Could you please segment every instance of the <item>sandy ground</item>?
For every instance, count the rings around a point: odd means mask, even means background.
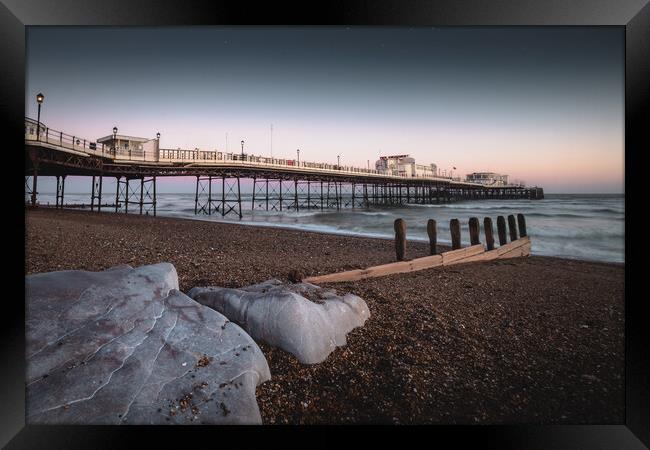
[[[342,292],[351,291],[365,299],[372,314],[365,326],[349,333],[347,346],[337,349],[321,364],[305,367],[287,352],[261,344],[270,366],[273,379],[258,387],[258,399],[264,423],[485,423],[622,423],[624,419],[624,265],[586,262],[534,256],[527,258],[459,265],[329,286]],[[40,209],[26,211],[26,274],[67,269],[100,270],[120,264],[140,265],[166,261],[176,265],[182,291],[198,285],[243,286],[275,277],[286,280],[290,270],[298,270],[308,276],[392,262],[395,258],[393,241],[188,220]],[[408,243],[407,257],[426,256],[428,243]]]

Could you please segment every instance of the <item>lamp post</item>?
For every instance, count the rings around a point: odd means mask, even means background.
[[[300,165],[300,149],[297,149],[297,161],[299,167]]]
[[[40,119],[41,107],[44,100],[44,96],[42,93],[38,93],[40,94],[37,94],[36,99],[38,104],[37,125],[37,140],[40,141]]]
[[[156,137],[156,147],[154,153],[154,157],[155,161],[159,161],[160,155],[160,142],[159,144],[161,134],[159,133],[161,132],[157,132]]]
[[[117,127],[113,127],[113,142],[112,140],[113,146],[113,156],[116,157],[117,147],[116,140],[116,136],[118,129]]]
[[[244,140],[241,140],[241,158],[243,161],[244,149]]]

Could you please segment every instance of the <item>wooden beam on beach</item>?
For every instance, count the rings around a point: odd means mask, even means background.
[[[456,264],[466,258],[475,256],[486,251],[482,245],[477,245],[447,252],[441,254],[428,256],[407,261],[401,261],[372,267],[365,269],[360,269],[306,278],[303,280],[312,283],[355,281],[394,274],[411,272],[440,266]]]
[[[485,217],[484,220],[484,226],[486,243],[487,251],[490,251],[494,249],[494,243],[493,228],[492,219],[489,217]]]
[[[499,245],[502,246],[507,244],[506,231],[506,225],[505,218],[502,216],[498,216],[497,219],[497,228],[499,240]]]
[[[436,221],[433,219],[429,219],[427,223],[427,232],[429,237],[430,249],[430,255],[434,255],[437,254],[437,232]]]
[[[508,215],[508,225],[510,236],[510,238],[511,242],[517,240],[517,226],[515,216],[511,214],[512,215]]]
[[[450,219],[450,228],[452,244],[452,250],[460,249],[461,245],[461,237],[460,224],[458,219]]]
[[[498,254],[498,258],[500,259],[516,257],[525,256],[529,256],[531,252],[531,243],[530,238],[526,236],[508,244],[505,246],[495,250]]]
[[[501,259],[530,256],[531,252],[531,244],[530,237],[525,236],[505,244],[494,250],[486,251],[483,245],[479,244],[434,255],[418,258],[408,261],[400,261],[371,267],[364,269],[359,269],[305,278],[304,281],[312,283],[328,283],[353,281],[401,273],[405,273],[442,266],[449,266],[463,263],[487,261]]]
[[[476,245],[480,244],[480,240],[479,236],[480,232],[480,227],[479,223],[478,218],[472,216],[469,220],[470,245]]]
[[[396,257],[398,261],[402,261],[405,259],[406,241],[406,225],[403,219],[399,218],[394,221],[395,239]]]
[[[525,218],[523,214],[519,213],[518,215],[517,213],[517,219],[520,237],[524,237],[527,236]]]
[[[455,251],[451,251],[442,253],[443,260],[442,264],[443,266],[450,265],[457,263],[467,258],[475,256],[485,252],[484,246],[480,244],[467,247]]]

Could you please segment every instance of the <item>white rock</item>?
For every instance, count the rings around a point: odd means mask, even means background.
[[[356,327],[361,327],[370,316],[369,310],[364,300],[357,296],[350,294],[339,296],[333,291],[324,289],[310,283],[284,284],[280,280],[273,279],[259,284],[239,289],[234,289],[215,287],[194,287],[187,294],[200,303],[213,308],[240,325],[254,338],[283,349],[295,355],[301,363],[310,364],[322,362],[335,348],[346,344],[346,334]]]
[[[178,291],[178,276],[172,264],[162,263],[134,269],[128,266],[120,266],[102,272],[64,271],[26,276],[26,345],[27,367],[26,420],[31,424],[260,424],[261,418],[255,396],[255,387],[270,378],[268,364],[256,343],[239,327],[214,310],[203,306]]]

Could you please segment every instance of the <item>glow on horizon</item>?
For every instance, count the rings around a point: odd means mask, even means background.
[[[340,153],[342,164],[371,168],[380,154],[410,153],[421,164],[436,163],[440,168],[461,176],[474,171],[496,171],[544,188],[546,192],[621,193],[624,185],[623,69],[588,67],[575,76],[581,65],[577,62],[564,73],[561,65],[548,68],[550,72],[539,78],[535,69],[513,74],[510,66],[506,83],[501,79],[498,63],[479,78],[464,69],[458,77],[433,77],[443,69],[422,67],[414,56],[411,61],[402,47],[397,57],[407,60],[389,78],[380,58],[367,64],[374,70],[358,75],[364,66],[347,63],[330,80],[320,73],[300,72],[302,66],[293,60],[287,69],[291,82],[282,80],[282,59],[275,65],[266,58],[259,62],[226,61],[234,67],[230,76],[201,61],[196,72],[185,67],[188,58],[172,51],[164,62],[145,58],[144,72],[117,71],[116,80],[83,72],[57,72],[37,56],[57,43],[62,61],[67,52],[79,54],[77,65],[84,67],[93,64],[94,52],[78,52],[79,39],[70,36],[86,32],[97,46],[110,37],[112,30],[47,28],[28,30],[27,52],[26,115],[36,117],[35,93],[41,91],[46,95],[41,120],[52,128],[91,139],[110,134],[115,125],[121,134],[149,137],[161,132],[161,148],[226,149],[226,132],[231,152],[240,152],[240,140],[245,139],[245,153],[271,155],[270,124],[273,124],[273,156],[295,159],[299,147],[301,160],[335,163]],[[401,29],[390,29],[376,40],[401,39]],[[148,49],[144,44],[134,44],[135,49],[121,49],[133,58]],[[173,63],[177,57],[180,63],[169,76],[159,69]],[[229,30],[236,42],[246,30]],[[304,47],[323,45],[319,40],[309,38]],[[463,39],[472,43],[472,29],[467,29]],[[271,76],[253,72],[270,66]],[[250,50],[251,44],[242,42],[238,50]],[[178,186],[188,180],[166,181]],[[562,29],[548,29],[548,33],[562,33]],[[460,53],[470,48],[464,40]],[[602,57],[602,52],[598,43],[595,55]],[[220,50],[216,47],[214,59],[219,60]],[[450,57],[450,68],[459,64]],[[264,45],[258,41],[259,52],[263,53]],[[309,29],[295,30],[309,35]],[[535,49],[533,36],[528,45]],[[232,55],[223,49],[223,58]]]

